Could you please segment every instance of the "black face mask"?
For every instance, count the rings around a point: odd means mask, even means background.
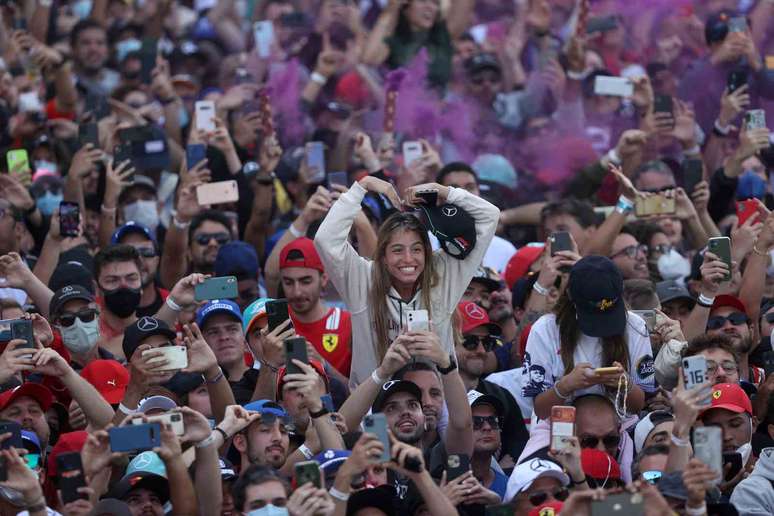
[[[139,305],[141,298],[141,292],[140,288],[134,289],[126,287],[121,287],[111,290],[107,290],[103,289],[105,304],[108,310],[120,318],[124,318],[128,317],[135,312]]]

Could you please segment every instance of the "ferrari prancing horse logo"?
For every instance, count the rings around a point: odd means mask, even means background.
[[[334,351],[337,347],[339,338],[338,334],[324,334],[322,338],[322,343],[325,350],[330,353]]]

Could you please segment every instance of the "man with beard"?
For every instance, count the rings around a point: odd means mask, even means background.
[[[752,350],[752,322],[748,316],[744,303],[739,299],[730,295],[717,295],[710,310],[706,328],[707,335],[724,335],[729,338],[732,346],[738,356],[739,376],[740,381],[750,382],[758,388],[765,378],[765,373],[761,368],[749,366],[749,355]]]
[[[111,244],[125,244],[134,247],[140,256],[141,288],[141,298],[136,313],[137,317],[152,316],[157,312],[169,295],[169,291],[157,286],[156,281],[160,258],[157,251],[157,245],[149,229],[131,220],[116,230],[111,239]]]
[[[105,67],[109,54],[107,35],[104,28],[97,22],[91,19],[85,19],[78,22],[73,28],[70,35],[70,42],[74,64],[74,71],[79,85],[91,93],[107,96],[118,84],[120,79],[118,73]]]
[[[529,437],[520,408],[511,394],[505,389],[484,379],[486,355],[499,345],[500,328],[490,321],[488,314],[479,306],[471,302],[461,302],[457,308],[462,322],[461,329],[463,340],[456,342],[455,351],[459,366],[459,372],[467,391],[473,389],[484,394],[492,396],[499,400],[504,409],[503,414],[504,425],[502,429],[503,441],[502,453],[510,455],[514,460],[518,458]]]
[[[650,274],[647,264],[647,246],[640,244],[632,234],[622,232],[615,237],[610,251],[609,257],[620,271],[624,280],[633,279],[648,279]]]
[[[269,400],[259,400],[244,406],[245,410],[257,412],[261,415],[245,428],[233,436],[233,446],[240,453],[242,469],[246,469],[249,465],[257,464],[279,469],[286,461],[289,445],[289,428],[292,422],[291,418],[281,406]]]
[[[312,240],[304,237],[296,239],[286,245],[280,252],[279,268],[282,288],[284,295],[288,300],[290,316],[297,334],[307,339],[324,360],[339,372],[342,378],[348,378],[350,373],[352,328],[350,311],[335,307],[327,307],[322,301],[321,296],[328,283],[328,278]]]

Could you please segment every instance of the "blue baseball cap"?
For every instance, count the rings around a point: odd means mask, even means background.
[[[278,417],[287,417],[288,414],[282,406],[271,400],[265,399],[257,400],[244,405],[244,409],[250,411],[258,412],[262,414],[266,413],[268,414],[272,414]]]
[[[313,459],[319,464],[320,468],[326,476],[330,474],[335,474],[339,468],[347,459],[352,453],[348,450],[328,449],[316,455]]]
[[[40,453],[41,449],[41,445],[38,436],[34,432],[26,430],[22,430],[21,433],[23,443],[25,444],[25,448],[29,451],[35,452],[37,448],[37,453]],[[31,450],[30,445],[36,447]]]
[[[209,301],[196,312],[196,322],[199,327],[202,328],[209,317],[215,314],[224,313],[231,315],[241,323],[242,323],[242,316],[240,308],[234,301],[225,299],[221,300],[213,300]]]
[[[261,317],[267,318],[266,303],[274,300],[271,298],[259,298],[248,306],[245,310],[242,318],[243,330],[245,336],[251,330],[254,323]]]
[[[144,236],[149,240],[155,243],[155,240],[149,228],[135,221],[130,221],[116,229],[111,238],[111,244],[118,244],[127,234],[134,233],[140,234]]]
[[[239,279],[257,279],[260,266],[255,248],[251,245],[242,241],[232,241],[225,244],[220,247],[214,264],[214,274],[216,277],[229,276],[235,276]]]

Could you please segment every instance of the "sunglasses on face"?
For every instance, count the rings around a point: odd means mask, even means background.
[[[213,239],[215,239],[218,245],[224,245],[230,241],[230,236],[226,233],[203,233],[195,236],[194,238],[197,243],[202,246],[206,245]]]
[[[636,258],[640,253],[646,254],[648,249],[647,245],[632,245],[624,248],[613,254],[610,258],[612,259],[623,254],[632,259]]]
[[[156,256],[156,251],[154,248],[142,247],[138,247],[134,249],[136,249],[141,257],[146,258],[151,258]]]
[[[580,444],[581,448],[596,448],[601,440],[605,448],[614,448],[618,446],[621,439],[619,435],[607,435],[601,438],[594,436],[590,436],[584,437],[580,439]]]
[[[93,321],[95,317],[98,313],[98,310],[93,308],[89,308],[78,311],[77,313],[64,313],[58,317],[59,323],[62,327],[69,327],[73,325],[76,318],[85,323]]]
[[[733,312],[726,317],[720,316],[713,316],[708,319],[707,326],[707,330],[716,330],[722,328],[728,320],[733,326],[738,326],[746,324],[749,320],[745,314],[740,312]]]
[[[492,351],[496,346],[500,345],[500,341],[497,337],[491,336],[481,336],[469,335],[464,337],[462,344],[465,349],[469,351],[475,351],[478,347],[480,343],[486,352]]]
[[[538,492],[531,494],[528,498],[531,504],[536,507],[541,505],[547,501],[551,497],[559,501],[565,501],[569,496],[569,489],[562,487],[556,489],[552,491],[544,491]]]
[[[485,422],[494,430],[500,430],[500,418],[496,416],[472,416],[473,422],[473,430],[481,430]]]
[[[764,319],[770,324],[774,324],[774,312],[771,312],[764,315]]]

